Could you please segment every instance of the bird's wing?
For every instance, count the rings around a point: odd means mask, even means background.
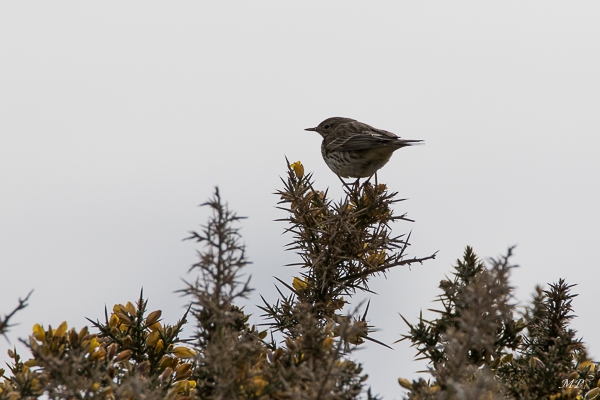
[[[330,142],[326,144],[326,151],[354,151],[363,150],[376,147],[383,147],[396,144],[401,141],[399,137],[392,133],[387,131],[372,129],[374,130],[366,130],[359,132],[345,132]]]

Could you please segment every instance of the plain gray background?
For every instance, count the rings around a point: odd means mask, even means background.
[[[0,312],[6,313],[33,288],[30,307],[16,315],[9,342],[0,338],[0,358],[7,360],[6,349],[31,332],[34,322],[56,326],[64,320],[79,328],[89,323],[83,317],[102,318],[104,306],[136,300],[142,286],[152,309],[161,308],[166,322],[174,323],[182,314],[185,300],[176,293],[195,258],[194,244],[180,240],[206,220],[207,210],[197,208],[218,185],[232,209],[248,217],[242,229],[252,264],[247,271],[256,290],[246,306],[254,323],[261,323],[258,292],[275,302],[274,276],[290,281],[299,270],[282,266],[297,259],[281,247],[292,238],[280,235],[286,225],[272,221],[286,215],[275,208],[286,156],[292,161],[301,160],[320,186],[339,199],[341,184],[321,159],[319,134],[303,131],[330,116],[347,116],[411,139],[425,139],[426,145],[399,150],[378,177],[407,200],[396,207],[417,222],[396,224],[395,233],[412,231],[410,256],[425,256],[439,249],[438,258],[424,265],[395,270],[371,283],[378,296],[357,296],[352,304],[371,298],[370,323],[380,329],[373,337],[391,344],[407,329],[397,312],[415,322],[420,310],[436,307],[437,286],[468,244],[483,258],[504,254],[508,246],[517,245],[513,261],[521,265],[511,278],[521,305],[528,300],[535,286],[565,278],[576,287],[574,326],[597,359],[600,349],[597,325],[599,214],[600,2],[512,1],[280,2],[2,1],[0,13]],[[374,390],[389,399],[402,397],[397,377],[413,378],[425,364],[412,361],[415,352],[402,342],[393,351],[373,344],[353,356],[364,364]]]

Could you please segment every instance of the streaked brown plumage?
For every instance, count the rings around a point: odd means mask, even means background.
[[[405,140],[390,132],[374,128],[368,125],[349,118],[333,117],[325,120],[316,127],[304,129],[317,132],[323,137],[321,152],[324,160],[331,170],[340,177],[352,177],[357,178],[370,177],[388,162],[393,152],[400,148],[422,142],[422,140]]]

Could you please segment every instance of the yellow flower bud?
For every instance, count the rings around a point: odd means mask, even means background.
[[[182,364],[176,369],[175,374],[175,378],[176,380],[181,379],[190,375],[191,375],[191,371],[192,364],[188,363],[183,363],[185,364]]]
[[[598,396],[600,392],[600,388],[596,387],[597,388],[592,389],[586,393],[585,398],[586,399],[594,399]]]
[[[501,357],[495,357],[490,365],[491,370],[492,369],[497,369],[501,362]]]
[[[187,358],[192,358],[197,354],[194,350],[181,346],[177,347],[175,347],[172,351],[172,353],[176,356],[180,358],[186,359]]]
[[[411,382],[406,379],[402,378],[398,378],[398,382],[400,385],[401,386],[406,389],[412,389],[412,387]]]
[[[126,313],[118,312],[116,315],[121,323],[121,328],[129,326],[133,323],[132,322],[130,318]]]
[[[113,307],[113,312],[115,313],[122,312],[120,313],[125,313],[126,311],[126,309],[124,305],[120,304],[115,304]]]
[[[87,337],[89,333],[88,329],[87,327],[83,327],[78,334],[78,337],[80,341]]]
[[[159,365],[160,365],[160,369],[164,369],[168,367],[172,364],[173,360],[173,358],[165,355],[162,358]]]
[[[59,326],[54,332],[54,336],[56,337],[60,337],[64,336],[67,331],[68,327],[66,321],[63,321]]]
[[[143,362],[139,364],[138,364],[136,372],[139,374],[145,374],[150,368],[150,361],[147,360]]]
[[[513,359],[513,354],[511,353],[512,354],[507,354],[503,356],[502,355],[501,361],[504,363],[508,363],[512,361]]]
[[[529,364],[531,368],[544,368],[545,366],[545,364],[538,358],[534,356],[530,358],[529,363]]]
[[[325,349],[329,349],[332,345],[334,341],[332,337],[328,337],[323,340],[322,347]]]
[[[37,366],[38,364],[37,360],[34,359],[30,359],[25,362],[24,363],[25,366],[30,367]]]
[[[108,348],[108,359],[111,360],[115,355],[118,349],[118,344],[116,343],[112,343]]]
[[[169,380],[173,372],[172,368],[171,367],[167,367],[161,375],[160,380],[163,381],[163,382]]]
[[[121,351],[117,356],[116,355],[115,362],[118,362],[126,360],[130,358],[132,354],[132,351],[130,350],[123,350],[125,351]]]
[[[575,372],[570,373],[567,378],[570,380],[571,380],[575,379],[579,377],[579,372],[575,371]]]
[[[146,319],[146,325],[149,326],[153,324],[158,321],[162,314],[162,312],[161,310],[158,310],[151,312]]]
[[[136,309],[134,305],[130,302],[127,302],[126,306],[125,307],[130,316],[135,316],[136,314]]]

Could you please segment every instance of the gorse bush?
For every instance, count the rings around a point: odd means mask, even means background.
[[[199,243],[198,262],[190,269],[193,277],[181,291],[189,301],[189,307],[174,326],[163,323],[161,310],[149,310],[142,292],[137,301],[114,305],[101,320],[90,320],[90,328],[70,329],[64,321],[56,327],[35,325],[31,336],[23,341],[30,351],[26,359],[11,349],[8,370],[1,370],[0,399],[50,398],[55,399],[373,399],[364,371],[352,352],[369,341],[388,347],[373,336],[374,327],[369,325],[368,308],[352,302],[356,293],[370,292],[369,282],[392,268],[419,263],[435,258],[435,253],[422,257],[408,256],[410,235],[395,235],[391,229],[394,222],[411,220],[394,212],[394,205],[401,200],[383,184],[346,185],[342,200],[332,201],[325,192],[315,189],[310,174],[305,175],[301,163],[290,164],[279,195],[287,232],[293,238],[288,248],[298,254],[299,275],[290,282],[278,279],[279,299],[261,299],[263,330],[255,328],[240,304],[252,291],[249,280],[242,280],[243,269],[249,264],[239,230],[240,217],[230,211],[217,190],[205,205],[212,211],[207,223],[188,238]],[[486,267],[468,246],[462,260],[457,261],[453,276],[442,281],[436,320],[411,322],[401,340],[409,341],[420,357],[429,361],[428,378],[411,381],[399,379],[408,399],[558,399],[593,398],[598,395],[598,371],[568,323],[572,318],[571,287],[561,280],[545,291],[538,288],[531,304],[520,316],[515,307],[509,282],[511,252]],[[0,334],[5,334],[15,313],[26,306],[27,297],[15,309],[0,320]],[[194,328],[190,338],[181,337],[185,326]]]
[[[467,246],[462,260],[458,260],[454,268],[454,278],[440,281],[440,296],[441,310],[436,310],[439,317],[429,322],[421,317],[415,325],[408,322],[409,332],[400,340],[408,340],[417,350],[419,357],[429,361],[430,380],[420,379],[412,382],[399,378],[399,383],[408,390],[409,399],[556,399],[597,398],[600,375],[595,363],[589,360],[582,342],[567,325],[573,317],[571,303],[573,296],[570,286],[561,280],[546,290],[538,288],[531,304],[518,319],[508,280],[510,270],[515,267],[508,262],[513,250],[499,260],[492,259],[489,269],[479,260],[471,248]]]

